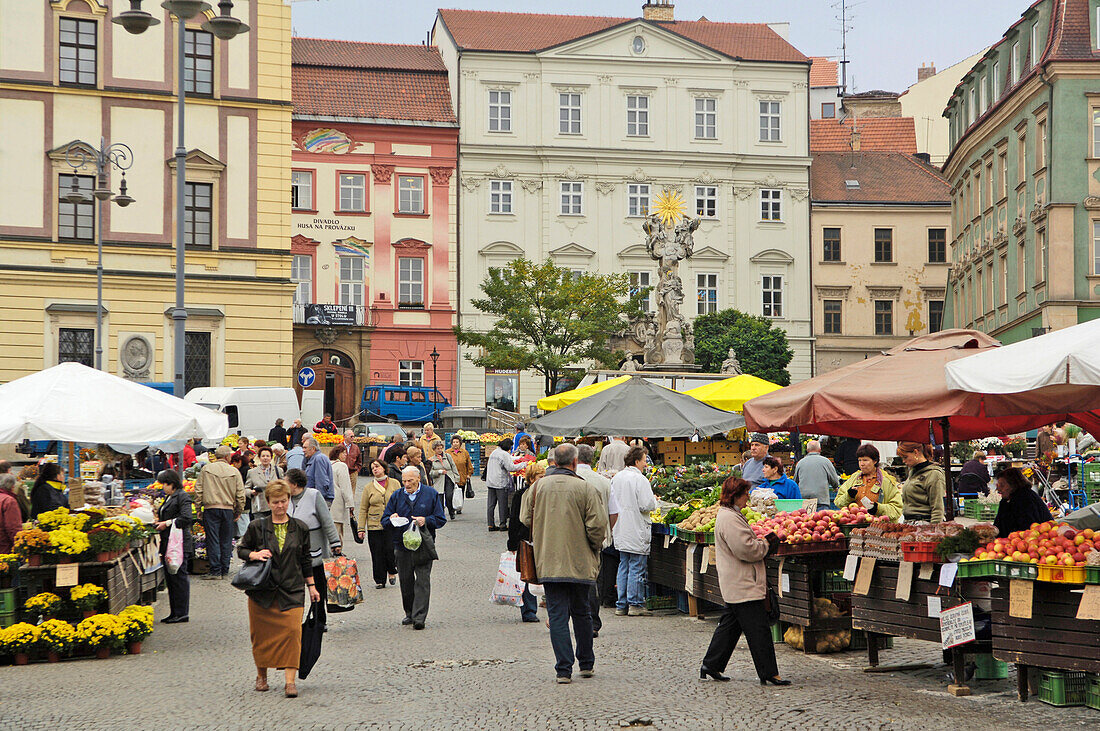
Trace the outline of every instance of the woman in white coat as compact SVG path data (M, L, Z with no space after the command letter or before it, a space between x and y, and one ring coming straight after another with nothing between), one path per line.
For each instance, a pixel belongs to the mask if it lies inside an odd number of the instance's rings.
M344 459L346 448L344 444L337 444L329 453L334 485L334 499L330 509L333 521L342 542L344 522L349 522L353 514L355 504L354 495L354 489L348 467Z
M427 456L430 460L429 476L432 481L432 486L444 499L444 506L451 520L455 520L454 493L455 487L459 484L460 478L457 466L451 454L446 451L443 441L437 438L430 442L431 454Z

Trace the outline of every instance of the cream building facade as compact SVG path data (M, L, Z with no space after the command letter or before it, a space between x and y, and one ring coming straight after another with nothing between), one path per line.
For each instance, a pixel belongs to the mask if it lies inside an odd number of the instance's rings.
M950 124L944 116L944 110L959 82L985 54L987 50L983 50L938 72L932 66L930 75L924 66L917 74L922 77L899 96L903 115L914 119L918 151L929 155L932 165L942 166L950 151Z
M788 368L795 382L813 373L809 267L808 60L773 29L764 25L671 21L671 5L646 5L644 18L603 18L442 10L432 32L451 77L451 93L459 121L459 319L463 327L488 329L492 323L471 306L490 267L501 267L517 257L552 261L575 271L627 272L636 286L656 286L657 272L643 245L642 214L664 188L681 192L689 210L705 219L695 234L695 254L679 268L686 295L685 317L730 308L767 316L786 331L796 356ZM535 374L487 373L463 359L459 371L459 405L511 407L525 414L543 394L543 379Z
M134 203L124 209L108 202L103 207L103 368L139 381L171 381L173 352L175 147L176 21L156 3L144 3L160 22L139 36L110 21L130 3L99 0L0 0L0 312L4 313L0 342L0 383L70 359L90 364L95 342L96 282L95 205L62 202L75 174L80 188L90 191L94 169L90 164L74 171L65 160L70 142L127 144L134 160L125 177ZM186 63L195 72L186 107L187 189L187 385L289 385L291 378L290 212L286 195L290 166L290 10L283 0L237 0L233 13L252 29L232 41L218 40L201 29L202 16L187 23ZM117 194L121 179L117 170L110 173L110 185Z

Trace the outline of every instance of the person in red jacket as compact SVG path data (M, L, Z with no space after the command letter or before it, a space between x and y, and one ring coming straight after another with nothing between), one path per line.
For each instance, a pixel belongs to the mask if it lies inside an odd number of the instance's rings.
M328 433L335 434L339 433L338 429L332 420L332 414L326 413L321 421L318 422L312 430L316 433Z
M0 475L0 553L9 554L13 551L15 536L22 528L23 516L19 503L14 494L16 483L15 475L8 473Z
M184 446L183 450L183 469L185 470L193 466L196 460L196 456L195 449L189 440Z

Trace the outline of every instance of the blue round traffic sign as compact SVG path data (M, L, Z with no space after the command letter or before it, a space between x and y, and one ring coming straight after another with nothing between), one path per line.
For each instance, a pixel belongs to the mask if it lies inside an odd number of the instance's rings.
M310 367L304 367L298 372L297 379L300 386L304 388L310 387L316 379L315 371Z

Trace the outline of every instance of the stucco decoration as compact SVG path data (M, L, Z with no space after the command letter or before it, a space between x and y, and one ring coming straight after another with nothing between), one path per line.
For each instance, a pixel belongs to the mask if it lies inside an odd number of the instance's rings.
M387 184L391 181L394 170L394 165L374 164L371 167L372 175L377 183Z
M120 351L120 360L122 364L125 377L132 380L148 379L150 375L150 368L153 358L153 350L151 344L145 337L138 335L131 335L123 344Z
M520 184L524 191L531 194L535 193L543 187L543 183L542 179L532 178L520 180Z
M1026 230L1027 222L1023 217L1017 217L1014 222L1013 227L1013 233L1017 236L1022 236Z
M734 187L734 195L740 200L748 200L756 193L757 189L755 186L740 185Z
M353 149L354 143L347 134L331 128L318 128L305 133L300 139L299 144L303 151L313 153L346 154Z
M481 178L467 175L468 176L462 176L461 181L461 186L468 192L473 192L481 185Z
M598 192L603 195L607 195L615 191L616 185L613 181L597 181L594 186Z
M788 192L793 200L800 202L806 200L809 195L809 190L804 188L791 188Z
M445 185L449 182L453 172L453 168L449 167L430 167L429 172L433 182L438 185Z
M339 332L334 327L319 327L314 332L315 338L324 345L331 345L336 342L339 336Z
M650 176L643 170L640 167L635 169L632 174L627 177L627 180L638 182L645 182L650 180Z
M498 179L507 179L512 177L511 173L505 165L501 163L487 173L488 177Z
M563 171L562 176L564 179L574 181L579 179L584 176L579 174L575 167L572 164Z

